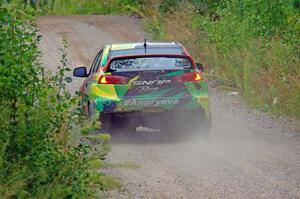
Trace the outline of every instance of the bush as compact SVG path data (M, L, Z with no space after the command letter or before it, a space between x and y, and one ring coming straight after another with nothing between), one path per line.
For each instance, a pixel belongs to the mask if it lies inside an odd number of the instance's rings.
M63 49L62 61L63 65L59 69L58 73L53 76L46 73L38 61L40 53L37 46L39 41L35 23L35 10L28 8L19 11L14 4L2 4L0 8L0 83L0 114L1 118L0 129L0 198L87 198L92 197L93 191L90 179L95 178L89 170L88 155L88 147L82 144L75 146L70 142L70 133L73 127L80 124L80 109L75 108L77 103L77 97L72 97L65 89L65 85L72 80L63 74L69 70L66 66L66 55Z

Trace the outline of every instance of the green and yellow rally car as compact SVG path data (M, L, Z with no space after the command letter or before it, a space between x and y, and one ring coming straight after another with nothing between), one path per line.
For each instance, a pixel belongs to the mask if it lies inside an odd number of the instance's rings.
M80 90L87 98L88 102L85 109L88 114L100 113L100 121L102 124L102 128L109 129L116 126L135 130L138 126L143 125L160 128L184 124L194 125L198 127L202 127L209 128L211 124L211 115L209 107L208 92L207 84L203 77L202 73L204 69L201 64L195 63L193 59L182 45L178 43L149 43L145 41L144 43L114 44L105 46L97 55L89 71L84 67L76 68L72 74L76 77L84 77L86 78Z

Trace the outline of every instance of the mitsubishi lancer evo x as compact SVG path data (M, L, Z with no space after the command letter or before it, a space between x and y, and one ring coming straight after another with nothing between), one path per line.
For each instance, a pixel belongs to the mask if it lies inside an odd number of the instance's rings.
M191 56L181 44L177 43L149 43L145 41L144 43L117 44L106 45L97 55L89 71L84 67L75 68L73 75L77 77L85 77L86 79L80 89L81 93L86 97L87 102L84 109L87 114L99 114L101 125L103 129L109 129L120 125L124 128L128 128L134 130L141 125L151 125L160 127L189 125L195 127L194 129L210 128L211 122L211 115L209 107L208 92L207 84L203 77L203 66L195 62Z

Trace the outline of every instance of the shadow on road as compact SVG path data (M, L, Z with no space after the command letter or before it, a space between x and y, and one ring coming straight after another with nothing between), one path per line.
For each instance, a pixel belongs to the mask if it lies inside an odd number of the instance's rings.
M116 144L133 144L135 145L142 144L140 145L155 144L176 143L181 142L185 142L189 140L190 140L191 136L190 137L191 134L184 131L177 132L173 131L165 131L167 130L162 131L158 129L151 129L144 127L138 127L136 131L136 132L129 131L124 129L114 129L113 131L109 132L111 134L112 140L111 138L111 143ZM205 139L203 137L199 136L196 137L202 138Z

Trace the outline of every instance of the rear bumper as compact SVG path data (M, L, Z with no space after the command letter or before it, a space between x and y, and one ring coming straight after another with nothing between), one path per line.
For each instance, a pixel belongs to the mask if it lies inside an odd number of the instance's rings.
M200 126L205 128L211 121L211 117L210 112L206 113L204 110L199 108L200 109L179 111L175 110L167 110L163 112L154 113L139 111L124 112L120 112L110 113L110 117L111 117L113 121L121 122L124 121L128 124L132 126L140 126L140 125L149 127L158 128L174 126L178 125L182 127L182 125L191 127L196 126Z
M172 119L179 118L186 118L187 115L191 117L191 118L195 115L199 115L200 112L203 117L206 118L205 110L198 108L199 109L189 110L165 110L161 112L154 112L136 111L117 112L111 113L111 114L117 117L124 118L156 118L154 117L162 118L166 118L168 117Z
M179 113L189 111L198 110L200 109L205 111L206 115L208 115L210 111L209 112L209 107L208 94L203 96L197 96L191 97L191 96L180 98L181 99L176 98L154 99L140 99L142 98L125 99L118 101L106 100L102 98L98 98L94 100L95 106L96 111L100 112L109 113L129 113L133 112L146 113L174 113L172 112Z

